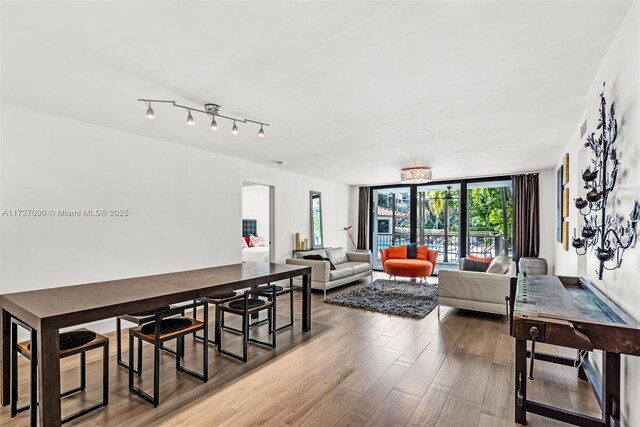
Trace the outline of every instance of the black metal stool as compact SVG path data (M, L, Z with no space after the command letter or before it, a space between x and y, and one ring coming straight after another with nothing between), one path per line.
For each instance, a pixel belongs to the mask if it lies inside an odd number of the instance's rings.
M293 278L291 278L288 288L278 285L274 285L276 292L276 297L288 294L290 296L289 300L290 320L288 324L283 325L279 327L276 326L276 319L275 315L278 313L274 313L274 326L276 332L294 326L294 311L293 304L294 306L293 285ZM268 298L272 298L270 290L266 290L260 293L261 296L265 296ZM252 326L266 322L269 319L265 319L253 323L249 326Z
M274 329L274 312L276 305L276 291L274 286L263 286L246 290L243 297L234 301L219 305L219 309L216 312L216 335L218 338L217 344L218 352L242 361L246 364L248 349L248 342L252 342L272 348L276 348L276 334L272 333ZM227 350L222 349L222 330L225 329L224 322L224 316L226 312L241 316L242 320L242 329L239 331L243 336L242 355L236 354ZM269 332L271 336L271 342L265 342L250 337L249 319L252 314L259 314L263 309L268 311ZM270 300L265 300L257 298L250 298L250 295L262 293L264 291L269 291L271 296Z
M239 295L235 292L228 292L224 293L216 294L206 297L200 298L196 301L206 302L209 304L215 305L214 306L215 319L217 323L218 315L219 305L225 303L240 299L242 298L242 295ZM210 344L216 345L220 338L219 335L219 330L216 322L216 326L214 329L214 340L209 339L208 342ZM193 335L194 339L203 341L203 338L199 336L194 332ZM197 319L197 310L193 309L193 319ZM242 331L237 330L238 334Z
M10 402L11 406L10 413L12 418L22 411L30 410L30 426L37 426L37 350L37 332L27 325L16 318L11 318L11 383ZM61 423L66 423L95 410L108 405L109 347L109 339L86 329L80 329L60 334L60 359L80 354L80 386L61 393L61 398L86 390L86 352L102 347L103 353L103 400L61 419ZM18 367L17 358L18 352L30 361L30 404L18 408ZM17 325L31 332L31 340L17 344Z
M136 324L138 326L155 321L155 312L166 310L175 307L169 306L163 306L151 310L128 314L116 317L116 360L117 364L126 368L129 368L128 364L122 361L121 334L121 321L124 320L128 322ZM138 366L136 370L134 367L134 372L139 375L141 375L142 367L142 349L141 340L138 340ZM161 349L170 353L176 355L175 351L169 348L162 346ZM184 315L184 309L182 309L182 315Z
M208 306L206 302L197 302L190 306L195 310L200 305L204 306L204 322L182 316L170 317L184 312L184 306L161 311L155 313L153 322L144 325L129 329L129 390L155 406L159 406L160 351L163 343L170 340L176 339L177 354L176 361L176 370L184 372L205 382L208 382L208 346L203 344L203 369L201 374L183 367L184 343L184 337L202 329L204 342L208 341L208 330L205 326L208 322ZM134 370L133 366L134 350L134 338L138 338L140 348L143 341L152 344L154 348L154 355L153 370L154 374L153 387L153 396L134 385Z

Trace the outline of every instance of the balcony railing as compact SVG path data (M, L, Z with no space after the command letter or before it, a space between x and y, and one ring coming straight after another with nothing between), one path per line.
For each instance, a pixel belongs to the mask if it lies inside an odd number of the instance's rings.
M460 238L457 232L449 232L445 239L444 230L425 230L424 237L424 241L419 241L418 244L426 244L430 248L438 251L437 261L457 263L459 259ZM469 233L467 255L472 255L480 257L494 257L501 253L503 249L503 238L502 233L478 231L473 231ZM410 243L409 233L397 232L394 237L391 233L383 233L377 234L377 241L376 256L377 258L377 250L387 248L392 245L405 245Z

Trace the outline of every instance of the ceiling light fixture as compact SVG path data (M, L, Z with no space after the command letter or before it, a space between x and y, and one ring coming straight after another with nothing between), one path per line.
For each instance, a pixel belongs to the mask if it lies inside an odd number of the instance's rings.
M151 106L151 105L150 101L148 104L147 102L148 108L146 112L146 117L150 119L154 119L155 117L154 111L153 110Z
M427 167L410 167L401 169L401 183L415 184L426 183L432 180L432 176L431 169Z
M212 118L210 129L215 130L219 127L215 117L222 118L233 122L232 134L237 135L239 131L236 123L253 123L261 126L258 132L258 137L263 138L265 135L264 126L269 126L269 124L265 122L248 119L229 116L220 114L222 108L219 104L208 103L204 105L204 109L200 109L178 104L172 100L142 99L138 99L139 102L143 102L148 106L146 116L150 119L156 117L152 108L152 103L162 103L171 104L173 107L180 108L187 110L188 114L187 119L187 124L191 126L195 124L192 111L204 114Z

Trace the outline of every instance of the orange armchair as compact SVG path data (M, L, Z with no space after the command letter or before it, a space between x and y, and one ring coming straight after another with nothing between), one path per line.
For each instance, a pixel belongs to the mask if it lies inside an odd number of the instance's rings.
M427 250L426 260L417 258L416 259L402 258L389 258L389 249L380 249L380 254L383 271L391 276L410 277L423 277L425 278L431 275L436 264L438 251L433 250Z

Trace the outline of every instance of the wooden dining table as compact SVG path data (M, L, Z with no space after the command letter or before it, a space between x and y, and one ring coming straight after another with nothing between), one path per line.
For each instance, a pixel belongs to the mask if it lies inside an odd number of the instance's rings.
M302 276L302 331L311 331L311 267L271 263L242 263L229 265L148 276L6 294L0 295L0 304L2 311L2 406L10 405L10 318L15 317L34 329L37 338L38 358L38 378L39 406L38 410L41 426L61 426L59 336L59 329L114 317L128 313L144 311L167 305L188 301L213 294L251 287Z

